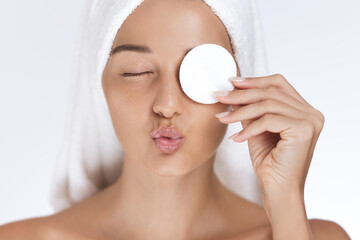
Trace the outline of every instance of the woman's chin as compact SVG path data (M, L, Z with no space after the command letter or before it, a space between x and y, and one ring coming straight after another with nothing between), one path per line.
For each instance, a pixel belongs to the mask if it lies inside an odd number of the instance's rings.
M169 177L181 176L185 175L191 171L194 166L188 160L188 159L181 155L180 154L174 155L158 154L160 155L156 158L149 158L146 160L146 164L149 169L155 174L160 176Z

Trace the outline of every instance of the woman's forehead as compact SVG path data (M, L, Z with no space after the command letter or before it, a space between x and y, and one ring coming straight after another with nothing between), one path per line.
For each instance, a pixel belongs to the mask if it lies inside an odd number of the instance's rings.
M231 45L229 36L223 23L211 9L208 5L201 0L194 1L192 0L171 0L167 1L159 0L146 0L136 8L126 19L118 31L114 40L113 47L123 44L138 44L150 46L155 51L167 51L182 52L186 49L192 48L198 45L206 43L213 43L221 45L231 51Z

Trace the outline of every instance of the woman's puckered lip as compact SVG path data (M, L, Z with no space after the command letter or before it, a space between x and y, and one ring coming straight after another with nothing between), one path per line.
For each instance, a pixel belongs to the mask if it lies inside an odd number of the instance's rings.
M182 132L178 130L175 126L166 127L164 126L160 126L152 131L151 134L150 134L152 138L156 138L165 137L171 138L173 139L184 138L184 136Z

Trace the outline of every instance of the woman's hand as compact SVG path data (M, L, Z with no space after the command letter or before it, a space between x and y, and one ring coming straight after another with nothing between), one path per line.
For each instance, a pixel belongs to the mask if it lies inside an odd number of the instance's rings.
M248 140L249 151L254 170L256 174L263 192L288 189L303 191L307 174L311 161L316 143L324 124L324 117L322 113L306 102L285 78L279 74L262 77L248 78L241 82L231 81L236 88L225 96L217 96L220 102L226 104L231 104L234 110L227 115L218 119L225 124L241 121L243 129L240 133L232 136L235 142L241 142Z
M276 74L271 76L248 78L240 82L233 81L235 89L225 96L217 96L220 102L226 104L231 104L234 110L224 116L224 112L216 115L221 122L226 124L240 121L244 130L230 137L236 142L248 141L249 150L252 164L262 190L263 203L272 227L273 239L279 240L286 239L313 239L309 222L307 218L304 201L304 189L305 181L311 161L316 143L324 124L324 117L322 113L314 108L304 100L282 75Z

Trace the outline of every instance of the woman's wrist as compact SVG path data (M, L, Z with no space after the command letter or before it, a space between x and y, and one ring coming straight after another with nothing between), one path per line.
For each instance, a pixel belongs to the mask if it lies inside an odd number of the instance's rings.
M309 222L307 218L305 206L304 197L303 191L296 189L273 189L270 191L263 191L263 203L272 227L273 238L274 240L291 239L300 239L302 240L313 239L313 238Z

